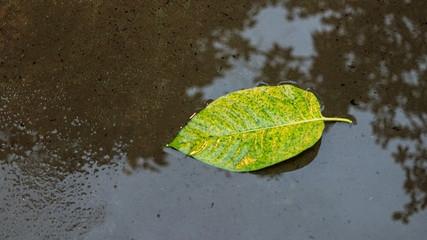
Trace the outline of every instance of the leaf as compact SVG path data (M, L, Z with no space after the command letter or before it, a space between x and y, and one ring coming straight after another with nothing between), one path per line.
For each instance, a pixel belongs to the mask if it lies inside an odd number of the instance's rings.
M182 129L178 135L168 146L176 149L205 163L228 170L240 172L257 170L280 162L295 156L316 143L320 138L325 125L323 121L344 121L352 124L351 120L340 118L327 118L322 116L319 103L314 94L291 85L281 85L279 86L265 86L233 92L219 98L193 117L187 125Z

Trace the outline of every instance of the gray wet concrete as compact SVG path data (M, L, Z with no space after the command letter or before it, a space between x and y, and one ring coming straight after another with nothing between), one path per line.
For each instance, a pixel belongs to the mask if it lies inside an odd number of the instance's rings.
M23 1L2 1L0 8L0 239L326 239L425 239L427 216L427 110L426 101L427 45L426 2L421 0L400 2L324 1L319 3L300 1L240 1L232 4L227 1L157 1L147 2L85 0L81 1L45 1L31 5ZM287 81L313 91L322 102L324 116L349 117L357 124L328 123L321 140L312 148L294 158L263 170L249 173L234 173L212 167L164 146L173 139L192 114L199 111L212 100L230 92L259 85L276 85Z

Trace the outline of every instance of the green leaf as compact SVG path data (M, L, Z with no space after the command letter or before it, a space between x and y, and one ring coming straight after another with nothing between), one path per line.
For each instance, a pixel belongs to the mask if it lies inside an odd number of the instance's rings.
M280 162L295 156L316 143L320 138L325 125L323 121L344 121L352 124L351 120L340 118L327 118L322 116L319 103L314 94L291 85L281 85L279 86L265 86L233 92L219 98L193 117L187 125L182 129L178 135L168 146L176 149L205 163L228 170L240 172L257 170Z

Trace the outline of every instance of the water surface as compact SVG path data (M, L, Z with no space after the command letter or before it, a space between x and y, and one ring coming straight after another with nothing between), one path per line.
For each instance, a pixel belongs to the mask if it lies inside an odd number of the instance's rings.
M422 0L397 2L323 1L315 4L301 1L241 1L234 3L211 1L116 1L85 0L81 1L46 1L30 5L20 1L5 1L0 7L0 177L0 239L410 239L424 239L426 235L427 175L427 110L426 103L427 44L426 3ZM300 156L267 169L251 173L232 173L215 168L163 146L171 141L192 115L211 101L229 92L261 85L276 85L285 81L314 91L324 106L323 115L346 117L356 120L357 124L329 123L320 142Z

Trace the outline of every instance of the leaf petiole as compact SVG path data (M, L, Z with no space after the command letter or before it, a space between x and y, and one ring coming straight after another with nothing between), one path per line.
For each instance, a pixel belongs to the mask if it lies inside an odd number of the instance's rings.
M344 118L333 118L325 117L321 119L324 121L337 121L346 122L352 124L352 121L348 119Z

